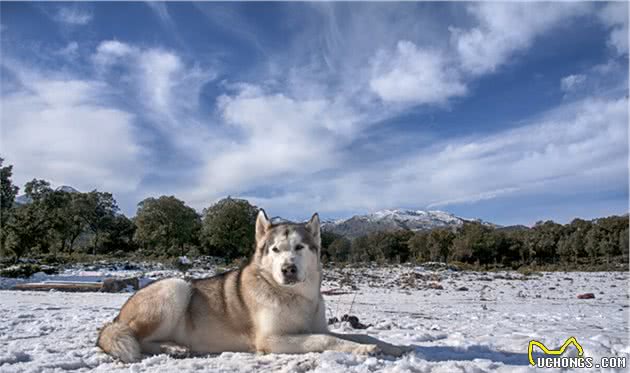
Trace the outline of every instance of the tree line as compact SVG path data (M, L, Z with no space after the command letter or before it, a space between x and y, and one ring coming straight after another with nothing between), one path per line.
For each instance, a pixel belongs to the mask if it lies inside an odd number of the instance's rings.
M53 256L79 254L122 256L130 253L142 257L159 257L209 255L231 260L249 256L253 250L255 221L258 208L244 199L225 198L203 210L201 214L173 196L150 197L140 202L135 217L130 219L121 213L112 194L95 190L83 193L52 189L48 181L35 179L25 184L24 193L30 203L18 204L14 202L20 188L11 183L12 166L3 166L0 157L0 255L17 259L26 256ZM439 261L444 262L453 261L487 266L494 265L516 268L522 265L541 264L567 264L610 263L622 259L625 264L628 260L628 215L602 218L590 221L578 219L564 225L551 221L539 222L533 227L497 228L474 222L467 222L457 229L444 228L415 232L403 230L372 233L352 240L329 232L322 232L322 256L324 260L342 263L371 262L391 263Z
M35 179L26 183L24 189L26 203L15 203L19 188L12 183L12 166L2 166L3 161L0 157L0 257L11 257L15 260L25 256L61 256L71 254L114 255L119 256L132 253L142 257L167 257L189 255L211 255L231 260L249 255L254 243L254 225L258 209L247 201L228 197L203 210L199 215L195 210L173 196L162 196L158 198L147 198L139 203L136 216L131 219L122 214L112 194L95 190L86 193L52 189L48 181Z
M558 264L562 265L603 264L621 263L627 267L629 244L628 214L624 216L613 216L592 220L574 219L571 223L563 225L552 221L537 222L532 228L522 227L497 228L477 222L466 222L457 229L440 228L427 231L412 232L404 230L372 233L351 240L328 232L323 235L325 250L323 255L333 261L344 262L378 262L399 263L408 262L421 263L431 261L447 263L451 261L486 266L498 266L512 268L528 265Z

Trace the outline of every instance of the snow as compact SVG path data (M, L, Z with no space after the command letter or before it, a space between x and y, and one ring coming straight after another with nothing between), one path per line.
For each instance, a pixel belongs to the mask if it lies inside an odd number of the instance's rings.
M463 224L464 220L450 213L437 210L432 210L428 211L420 210L390 209L383 209L367 215L356 216L355 218L370 222L380 222L387 221L405 223L411 230L416 229L429 227L448 226L459 226ZM346 220L333 223L336 225L343 224Z
M116 361L95 347L98 328L115 316L130 294L0 291L0 372L81 371L112 372L193 371L366 372L382 371L387 372L526 372L537 371L528 365L527 348L529 340L536 339L551 348L558 348L569 336L575 336L587 355L598 359L603 356L630 356L628 321L629 317L628 273L547 273L526 276L513 272L484 273L480 272L432 271L423 267L392 266L327 270L323 288L346 290L345 294L326 296L328 317L350 314L358 316L361 322L372 326L365 330L352 330L346 322L330 326L337 332L367 333L388 342L413 346L414 350L400 358L385 356L361 356L335 352L313 353L299 355L231 353L178 359L165 355L149 356L137 363L127 365ZM133 271L75 271L66 276L83 280L116 275L127 276ZM149 276L178 275L177 271L158 270L141 272ZM577 300L577 294L593 292L597 298L589 300ZM445 289L439 290L426 287L430 283L439 283ZM558 370L538 369L542 372L553 372ZM468 291L457 291L465 285Z

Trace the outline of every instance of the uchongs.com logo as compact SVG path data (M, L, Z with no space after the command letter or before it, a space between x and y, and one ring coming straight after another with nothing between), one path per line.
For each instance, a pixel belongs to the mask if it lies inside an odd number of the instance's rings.
M581 345L575 337L570 337L557 349L549 349L542 343L535 340L530 340L528 348L528 356L530 365L541 368L626 368L627 364L627 357L603 357L596 363L593 358L584 356L584 351ZM577 351L577 357L562 356L570 345L573 345ZM544 356L538 356L534 359L533 352L535 346L541 350Z

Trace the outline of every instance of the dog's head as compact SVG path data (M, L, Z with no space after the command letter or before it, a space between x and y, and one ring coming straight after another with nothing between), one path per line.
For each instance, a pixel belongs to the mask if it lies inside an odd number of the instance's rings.
M283 286L292 286L306 281L310 275L319 273L320 267L319 259L321 248L320 221L316 212L307 223L296 224L290 223L272 224L262 209L258 214L256 222L256 251L255 258L260 268L272 277L274 281Z

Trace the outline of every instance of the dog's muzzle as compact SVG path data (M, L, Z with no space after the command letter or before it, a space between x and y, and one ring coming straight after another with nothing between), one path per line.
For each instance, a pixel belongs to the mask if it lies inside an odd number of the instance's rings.
M297 266L293 264L284 264L281 269L283 276L283 283L289 285L290 285L294 284L298 282L297 271Z

